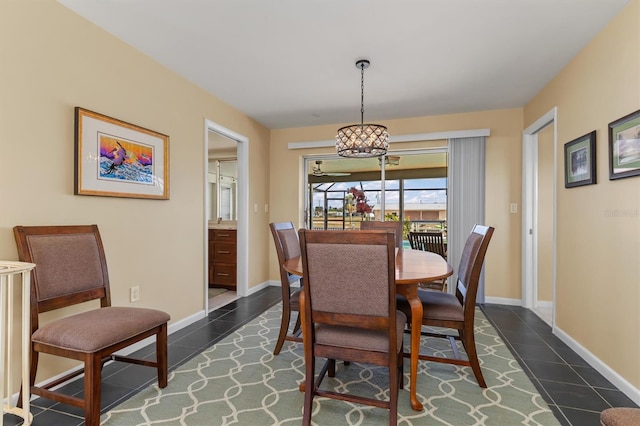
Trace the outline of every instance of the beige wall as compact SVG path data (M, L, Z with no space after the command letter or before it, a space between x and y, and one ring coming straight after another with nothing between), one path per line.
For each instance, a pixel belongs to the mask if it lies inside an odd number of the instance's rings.
M140 285L141 300L133 306L152 307L168 311L175 322L204 309L205 267L204 263L205 225L204 192L205 161L204 152L204 123L205 117L250 139L249 204L264 205L269 199L268 176L268 130L55 2L49 0L35 2L3 1L0 5L0 51L2 55L0 74L0 195L3 204L0 219L0 259L17 260L17 254L12 229L15 225L99 224L109 266L113 305L129 306L128 292L131 285ZM74 196L74 106L79 106L170 135L170 201ZM249 231L253 235L249 253L249 285L255 285L267 280L267 215L262 208L262 214L250 214ZM69 366L51 363L38 378Z
M487 256L485 271L486 293L488 297L520 298L520 266L521 262L520 231L521 215L509 213L509 204L513 202L519 203L521 190L521 147L523 123L521 108L473 113L425 117L382 122L393 136L413 134L484 128L491 129L491 136L487 139L486 160L486 223L496 228ZM303 204L302 156L336 153L334 148L324 148L289 150L288 143L332 139L340 124L329 126L272 130L271 137L270 166L271 208L270 221L293 221L296 226L303 226L298 222ZM442 147L442 141L391 144L393 150ZM275 249L271 248L270 277L275 280L278 276Z
M37 2L0 2L0 198L3 204L0 220L0 259L17 259L11 228L15 225L97 223L101 229L109 264L114 305L128 306L128 288L134 284L141 287L141 300L135 306L151 306L168 311L175 322L203 309L204 301L204 119L209 119L249 138L249 233L249 286L254 286L278 276L267 222L298 219L301 204L300 156L334 152L330 149L287 150L287 142L332 139L338 125L270 131L54 2L45 0ZM492 129L487 146L487 223L497 228L486 261L486 296L520 299L521 214L509 214L509 204L521 201L521 164L522 130L554 106L558 106L558 157L562 158L562 144L596 128L597 132L598 184L580 189L566 190L558 172L558 218L557 325L635 386L640 388L640 310L640 235L638 178L608 181L607 123L640 108L640 11L639 0L634 1L524 108L384 121L393 135L482 128ZM171 200L165 201L73 196L73 106L80 106L170 135ZM39 379L68 367L50 362ZM397 149L437 146L431 142L403 144Z
M526 127L554 106L558 107L557 133L558 137L558 158L564 159L563 145L568 142L593 130L597 131L597 184L571 189L564 189L563 170L558 170L557 193L557 246L556 325L638 389L640 385L640 177L609 181L607 124L640 108L640 0L632 0L619 16L612 21L524 108L524 121Z

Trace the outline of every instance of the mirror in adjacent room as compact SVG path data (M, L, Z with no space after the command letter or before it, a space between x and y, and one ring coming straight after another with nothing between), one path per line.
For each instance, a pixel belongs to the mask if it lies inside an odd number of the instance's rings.
M237 149L236 142L219 134L211 132L209 142L208 175L207 183L208 187L209 202L207 207L208 215L208 220L212 222L225 221L237 221L237 188L238 184L237 180L238 176L237 165Z

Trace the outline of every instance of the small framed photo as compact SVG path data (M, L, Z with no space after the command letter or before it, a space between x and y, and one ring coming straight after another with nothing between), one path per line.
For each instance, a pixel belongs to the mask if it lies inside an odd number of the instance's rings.
M596 130L569 142L564 145L565 167L565 188L569 188L597 183L596 176Z
M75 107L75 181L74 194L119 197L157 199L169 199L169 136L78 107Z
M640 109L609 124L608 128L609 138L610 180L623 178L640 175Z

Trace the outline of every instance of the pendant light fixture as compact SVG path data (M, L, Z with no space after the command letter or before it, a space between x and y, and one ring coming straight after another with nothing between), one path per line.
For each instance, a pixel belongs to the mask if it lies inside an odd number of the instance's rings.
M370 63L368 60L358 60L355 66L361 70L361 123L347 126L338 129L336 137L336 148L338 156L359 158L370 157L378 157L386 154L388 146L388 135L387 128L381 125L364 123L364 70L369 67Z

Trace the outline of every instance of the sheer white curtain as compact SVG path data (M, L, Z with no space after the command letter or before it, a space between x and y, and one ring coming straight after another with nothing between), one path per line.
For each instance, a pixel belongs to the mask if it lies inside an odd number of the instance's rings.
M454 293L456 288L457 271L465 241L475 224L485 224L485 137L449 138L448 214L447 233L447 259L454 269L454 273L448 282L448 291ZM480 303L484 303L484 272L481 277L476 301Z

